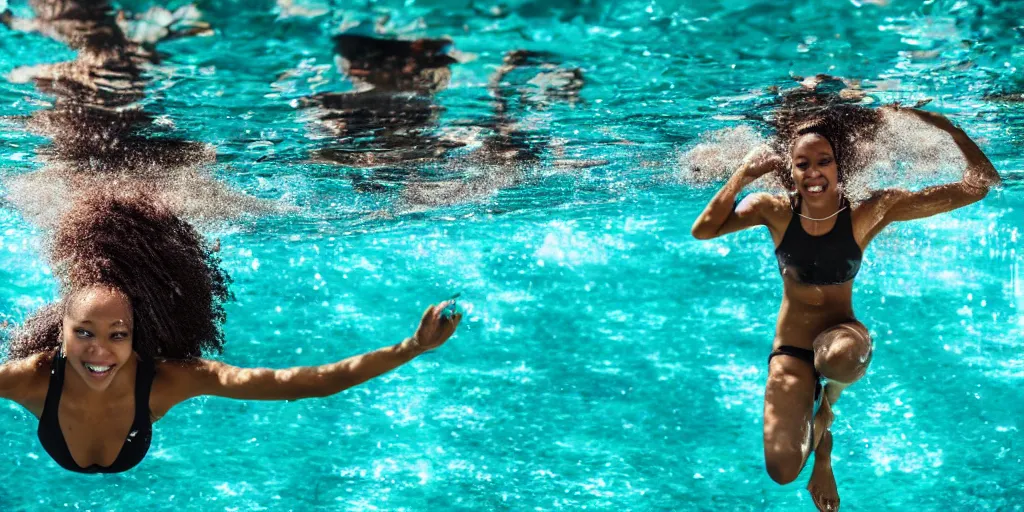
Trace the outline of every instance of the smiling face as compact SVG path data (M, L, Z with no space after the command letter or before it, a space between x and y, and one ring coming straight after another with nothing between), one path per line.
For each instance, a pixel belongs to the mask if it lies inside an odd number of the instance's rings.
M796 190L804 201L814 206L837 205L839 193L839 186L838 169L833 149L827 138L815 133L808 133L797 138L794 142L791 153L792 165L792 177L796 186Z
M132 334L133 330L131 306L127 297L121 292L105 287L92 287L77 292L71 297L63 319L62 336L67 362L94 391L102 391L107 389L120 368L126 365L133 356Z

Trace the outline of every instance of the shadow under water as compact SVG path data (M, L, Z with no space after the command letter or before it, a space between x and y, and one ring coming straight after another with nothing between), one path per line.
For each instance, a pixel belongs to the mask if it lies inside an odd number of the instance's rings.
M17 68L8 77L13 82L33 82L39 91L54 98L50 106L21 119L28 130L51 140L37 151L41 169L8 180L9 201L38 226L52 226L79 193L105 187L119 189L150 186L160 191L161 198L187 218L196 222L212 222L245 214L268 213L279 207L233 190L213 178L209 171L217 156L211 145L172 136L172 121L149 112L141 105L149 79L145 70L162 56L155 50L158 42L184 36L209 33L209 27L198 19L198 11L189 5L172 13L157 7L137 16L115 11L105 2L32 1L36 19L6 18L6 24L14 30L37 32L63 42L79 52L72 61Z

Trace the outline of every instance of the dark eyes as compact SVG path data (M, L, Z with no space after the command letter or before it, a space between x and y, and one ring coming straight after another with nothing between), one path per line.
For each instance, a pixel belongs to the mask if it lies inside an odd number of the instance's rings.
M91 338L95 336L89 331L82 329L75 329L75 334L81 338ZM123 332L119 332L111 334L111 339L116 340L123 340L128 338L128 334Z
M831 158L827 158L819 161L819 166L826 166L832 163L833 160ZM809 162L804 161L796 164L796 167L800 169L805 169L809 166Z

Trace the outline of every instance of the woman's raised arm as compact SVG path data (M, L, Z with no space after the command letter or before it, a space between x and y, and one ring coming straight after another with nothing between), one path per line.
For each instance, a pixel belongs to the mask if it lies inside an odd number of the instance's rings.
M706 240L751 227L766 224L767 220L764 215L765 208L774 206L774 198L767 193L754 194L746 198L734 209L736 198L740 191L760 176L777 170L784 165L784 160L765 146L761 146L747 155L740 166L712 199L691 227L691 234L698 239Z
M1000 176L990 161L972 139L962 130L954 126L950 121L940 114L914 109L898 109L899 112L914 116L930 125L947 132L964 155L967 165L961 181L933 186L914 192L902 189L887 189L879 192L871 200L877 203L881 223L875 228L875 232L891 222L919 219L951 211L978 201L986 196L990 187L1001 182Z

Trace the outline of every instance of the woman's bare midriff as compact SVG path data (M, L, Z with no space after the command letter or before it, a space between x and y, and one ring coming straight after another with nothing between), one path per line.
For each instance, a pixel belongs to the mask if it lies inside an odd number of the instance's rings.
M852 291L853 281L835 285L806 285L785 277L783 299L778 318L773 349L781 345L788 345L801 348L813 349L814 338L827 329L842 323L855 320L852 308Z

